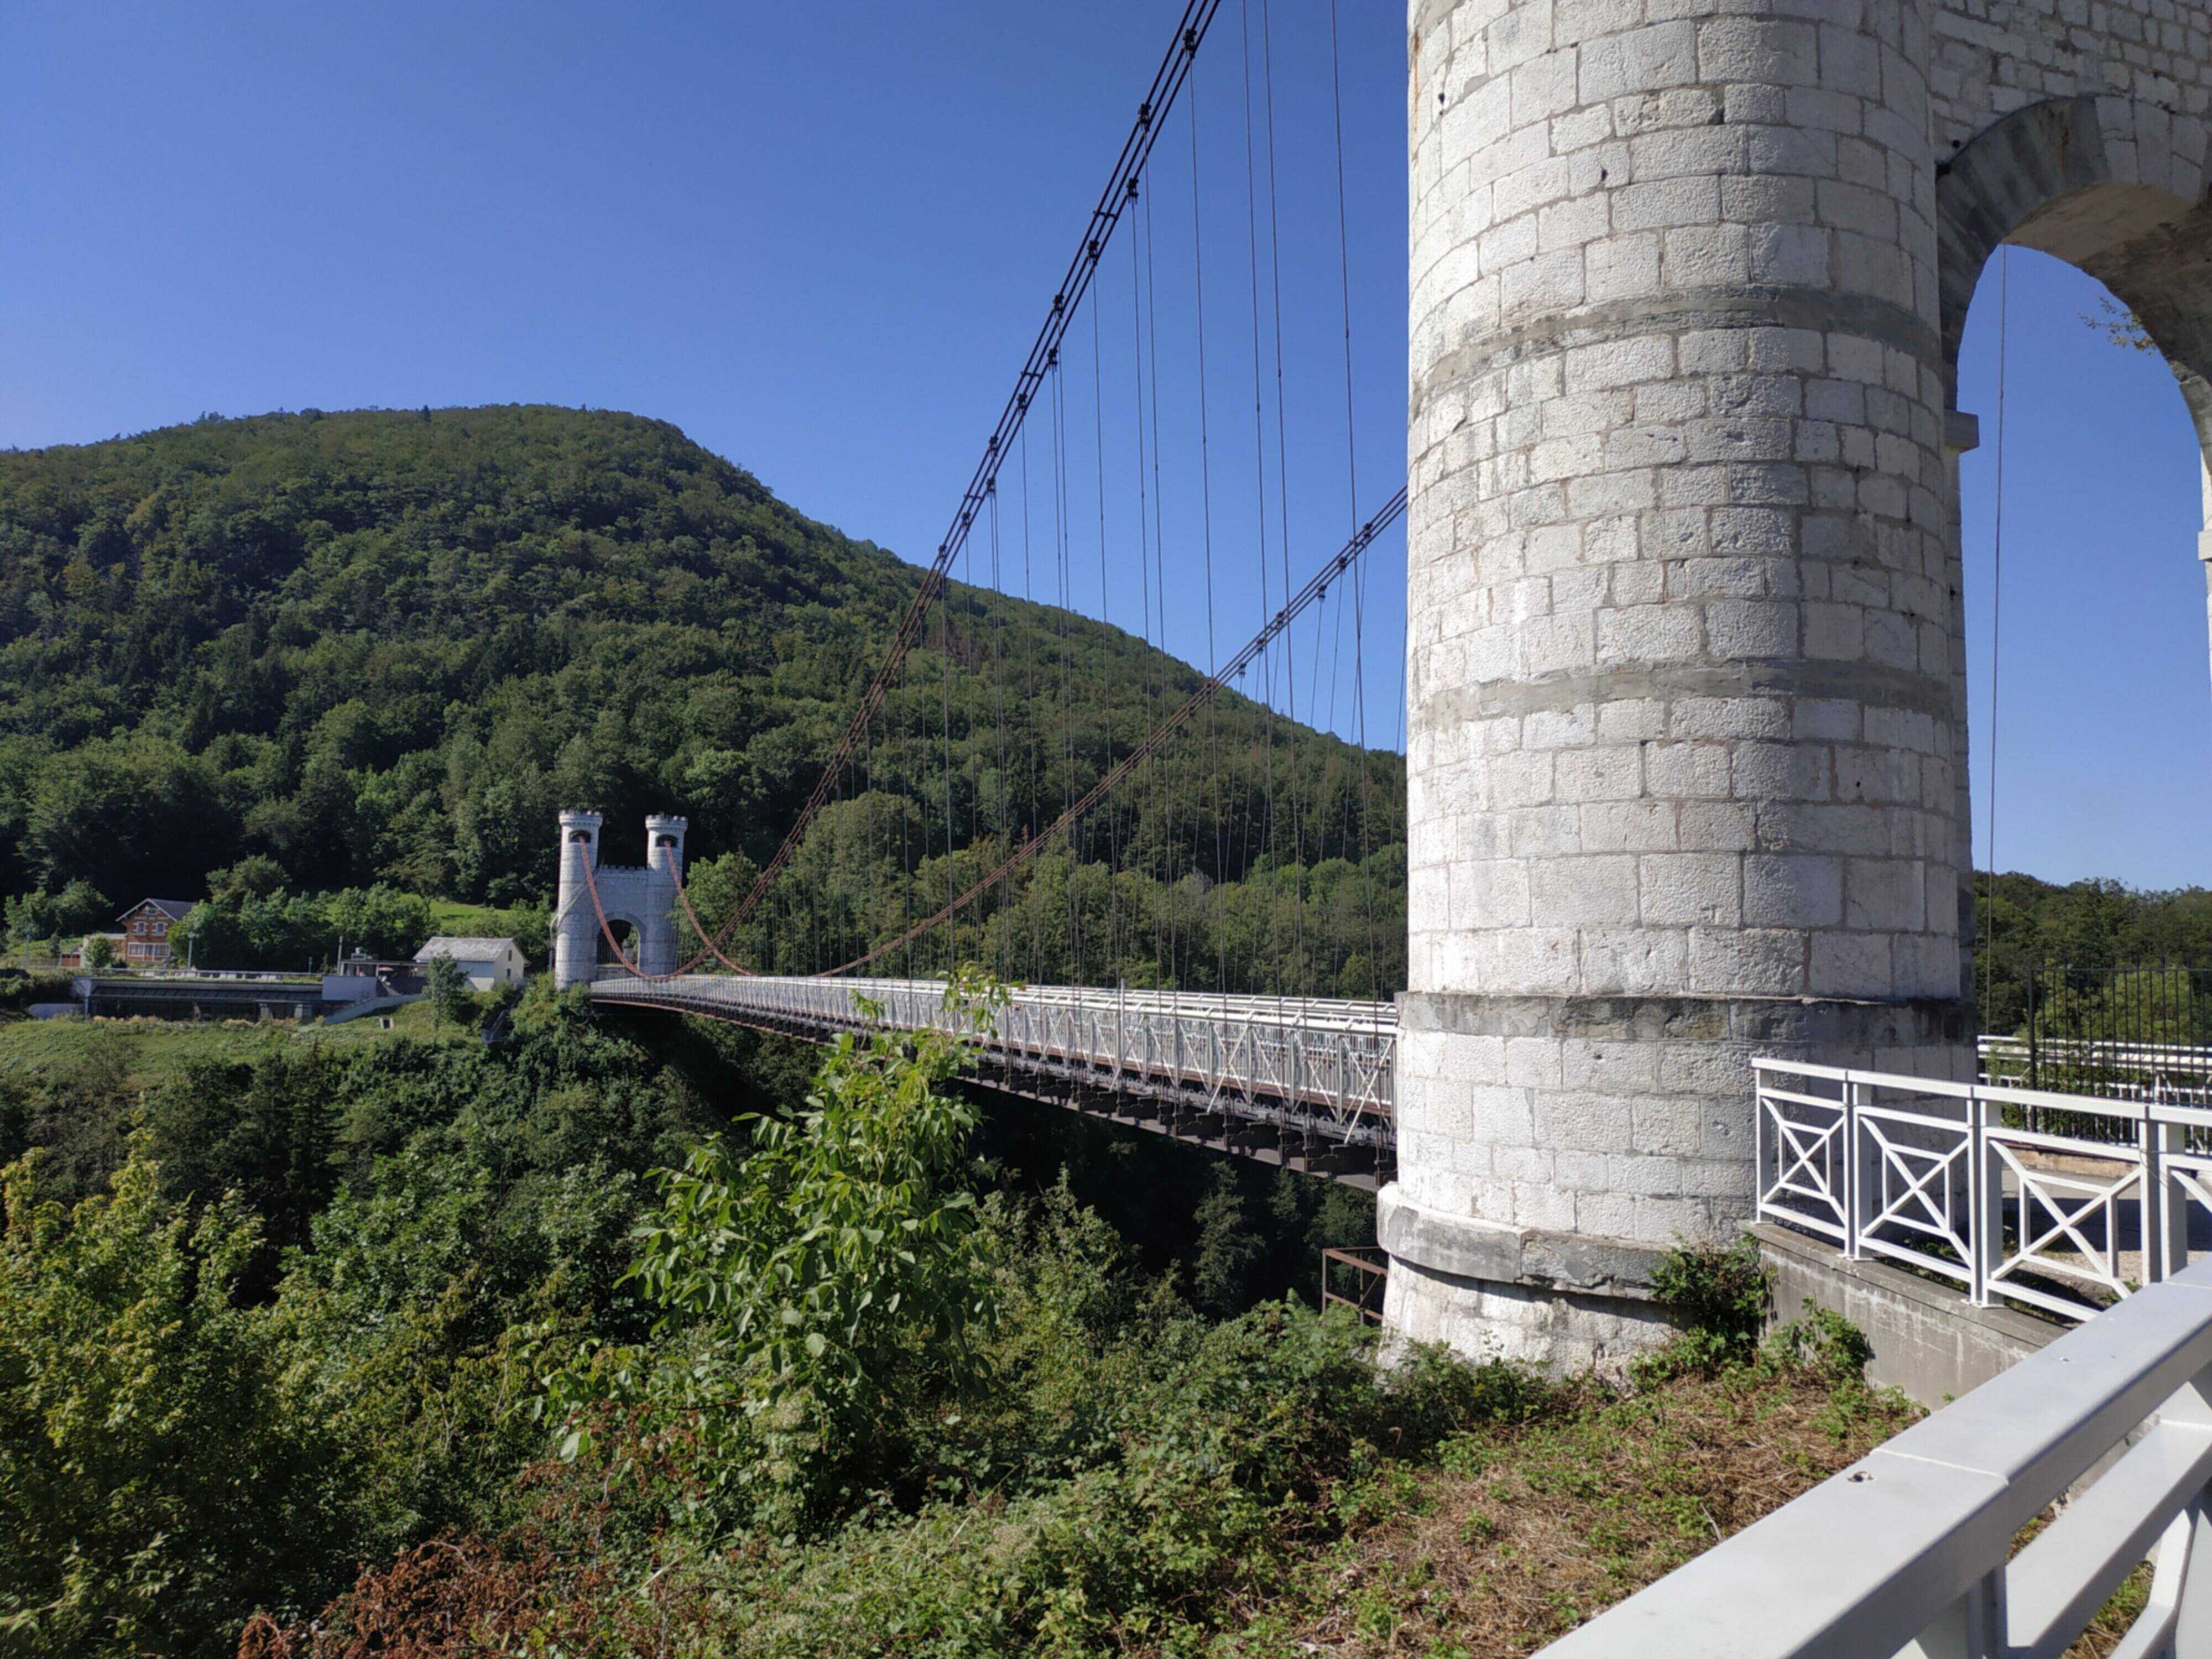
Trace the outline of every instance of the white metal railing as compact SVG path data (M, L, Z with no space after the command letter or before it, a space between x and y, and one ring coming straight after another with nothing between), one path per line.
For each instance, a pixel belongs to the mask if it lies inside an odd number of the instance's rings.
M1391 1141L1396 1015L1393 1004L1343 1000L1231 996L1046 986L1016 988L981 1046L999 1064L1065 1074L1073 1069L1106 1084L1174 1095L1204 1109L1254 1119L1280 1121L1287 1111L1306 1127L1349 1143L1381 1146ZM720 1016L761 1018L821 1030L859 1030L872 1024L897 1029L954 1029L941 981L690 975L658 981L623 976L598 979L590 988L593 998ZM882 1013L872 1023L856 1005L863 997L881 1005Z
M1880 1255L1955 1282L1978 1306L2007 1299L2069 1319L2086 1318L2137 1287L2173 1276L2188 1262L2191 1224L2212 1223L2212 1154L2204 1151L2212 1109L2159 1102L2123 1101L1808 1065L1756 1059L1755 1163L1758 1216L1831 1238L1849 1259ZM2061 1111L2093 1130L2079 1136L2033 1127Z
M1812 1659L1919 1655L1958 1659L2057 1659L2142 1561L2155 1559L2148 1606L2113 1652L2114 1659L2206 1654L2212 1624L2212 1261L2144 1290L1887 1443L1862 1461L1547 1648L1539 1659ZM2007 1559L2015 1537L2106 1456L2128 1449L2017 1554Z
M2093 1076L2096 1092L2104 1097L2212 1106L2212 1048L2198 1045L2114 1040L2039 1036L2033 1043L2020 1036L1984 1035L1978 1040L1978 1053L1983 1081L1999 1085L2035 1081L2036 1073Z

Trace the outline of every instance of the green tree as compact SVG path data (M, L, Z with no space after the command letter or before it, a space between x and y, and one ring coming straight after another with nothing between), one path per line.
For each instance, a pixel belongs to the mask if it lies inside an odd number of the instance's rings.
M33 891L7 900L5 913L9 934L20 944L52 940L65 935L80 934L112 921L115 910L106 897L88 882L81 878L70 881L58 894Z
M264 1241L246 1273L247 1290L259 1298L273 1291L279 1253L310 1243L312 1220L329 1201L337 1183L340 1155L337 1097L341 1068L317 1050L278 1048L248 1063L196 1062L154 1093L144 1109L150 1151L162 1168L164 1191L204 1207L233 1197L258 1220Z
M86 936L82 951L82 964L91 973L108 972L117 965L117 957L112 940L103 934L95 933Z
M425 971L426 992L439 1021L459 1024L466 1018L472 1007L471 992L465 973L452 957L442 955L432 957Z
M359 949L383 959L408 959L438 929L430 902L418 895L379 883L366 889L349 888L331 896L324 903L325 926L350 949Z
M116 1176L112 1191L65 1209L49 1194L36 1156L0 1170L6 1222L0 1237L0 1507L9 1533L0 1559L0 1643L25 1654L205 1656L221 1651L258 1603L312 1606L344 1575L336 1545L340 1449L287 1409L280 1382L284 1357L269 1315L235 1304L233 1287L259 1240L256 1224L231 1201L219 1201L194 1216L161 1195L157 1167L138 1153Z
M1003 988L964 972L945 991L951 1029L842 1037L823 1064L803 1114L757 1121L752 1152L740 1162L718 1137L700 1144L680 1170L662 1171L659 1205L637 1228L638 1252L629 1274L659 1313L650 1348L599 1350L583 1370L556 1379L550 1402L568 1411L564 1452L572 1457L590 1445L592 1406L643 1402L669 1455L690 1459L701 1484L788 1521L819 1513L839 1475L864 1453L896 1437L892 1404L918 1370L957 1373L970 1358L970 1329L992 1319L991 1279L977 1235L974 1195L955 1179L978 1110L951 1083L969 1062L969 1038L1004 1006Z

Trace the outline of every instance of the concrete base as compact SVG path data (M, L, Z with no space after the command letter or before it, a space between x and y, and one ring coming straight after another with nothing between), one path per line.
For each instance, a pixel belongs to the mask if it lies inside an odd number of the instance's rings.
M1664 1342L1674 1331L1648 1289L1656 1252L1631 1242L1528 1228L1509 1228L1424 1208L1394 1182L1378 1194L1377 1239L1392 1260L1384 1305L1384 1326L1397 1340L1440 1343L1476 1359L1504 1358L1535 1365L1553 1375L1621 1370L1634 1355Z
M1504 1358L1533 1364L1556 1376L1589 1369L1618 1373L1636 1356L1668 1340L1674 1328L1649 1289L1658 1251L1634 1242L1499 1226L1420 1206L1393 1182L1378 1195L1376 1237L1392 1260L1384 1304L1384 1325L1396 1340L1440 1343L1475 1359ZM2007 1308L1974 1309L1952 1287L1878 1261L1844 1261L1832 1244L1770 1224L1748 1225L1773 1282L1774 1324L1799 1318L1808 1304L1845 1317L1866 1335L1874 1350L1868 1376L1931 1409L1978 1386L2037 1350L2067 1328Z
M1519 1285L1485 1281L1439 1273L1409 1261L1394 1260L1385 1291L1384 1324L1395 1340L1440 1343L1477 1360L1505 1359L1525 1363L1557 1376L1593 1369L1602 1373L1620 1372L1637 1354L1662 1343L1673 1332L1651 1302L1576 1294Z
M1990 1380L2069 1328L2006 1308L1975 1309L1953 1287L1876 1261L1845 1261L1832 1244L1763 1222L1748 1227L1772 1279L1775 1322L1799 1318L1808 1303L1843 1316L1866 1335L1875 1352L1867 1375L1875 1383L1896 1388L1917 1403L1933 1409Z

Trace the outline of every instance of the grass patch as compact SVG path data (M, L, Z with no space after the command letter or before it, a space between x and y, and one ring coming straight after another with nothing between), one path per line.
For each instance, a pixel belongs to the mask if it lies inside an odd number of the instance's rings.
M407 1005L392 1012L392 1030L383 1030L374 1015L332 1027L313 1022L240 1020L190 1022L137 1018L0 1021L0 1078L35 1085L74 1073L96 1056L121 1052L128 1085L152 1087L192 1061L247 1062L259 1058L272 1048L311 1043L353 1048L406 1036L422 1042L474 1042L475 1029L438 1021L428 1001Z
M290 1023L241 1021L192 1023L134 1019L11 1021L0 1024L0 1077L32 1085L76 1073L90 1061L119 1054L128 1087L151 1087L192 1060L247 1061L291 1039Z
M451 1018L441 1020L428 998L389 1011L386 1015L364 1015L335 1026L313 1023L295 1028L296 1040L345 1046L408 1036L421 1041L472 1041L477 1036L480 1017L459 1024ZM388 1032L379 1024L382 1018L390 1018L393 1024Z
M550 912L548 908L525 906L501 908L472 904L449 899L433 899L431 906L435 931L440 935L474 937L514 937L533 970L543 970L549 963Z
M1323 1653L1352 1659L1399 1654L1480 1656L1528 1654L1857 1460L1918 1414L1903 1398L1814 1371L1770 1363L1734 1365L1708 1375L1686 1371L1622 1396L1585 1382L1562 1412L1533 1425L1488 1426L1447 1439L1421 1467L1387 1466L1336 1495L1341 1536L1237 1614L1214 1651L1243 1656Z

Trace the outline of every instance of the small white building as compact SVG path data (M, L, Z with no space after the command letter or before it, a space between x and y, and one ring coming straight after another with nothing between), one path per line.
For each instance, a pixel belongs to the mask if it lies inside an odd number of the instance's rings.
M525 956L512 937L436 936L428 940L415 954L416 964L424 967L439 957L449 957L459 966L473 989L483 991L525 981L526 967Z

